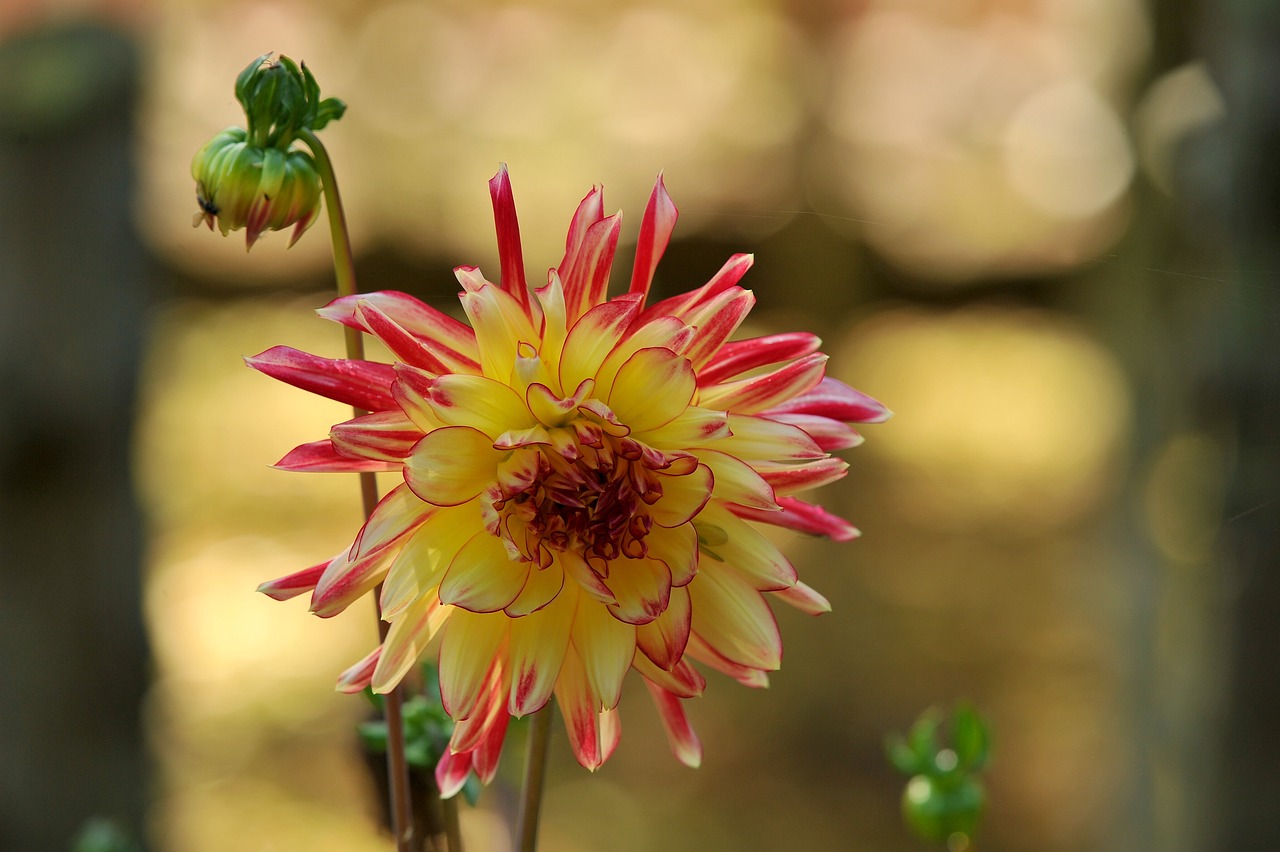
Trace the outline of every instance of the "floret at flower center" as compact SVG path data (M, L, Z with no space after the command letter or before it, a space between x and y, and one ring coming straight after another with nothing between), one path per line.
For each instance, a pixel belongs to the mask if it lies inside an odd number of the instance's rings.
M655 524L655 508L664 497L664 480L693 473L699 465L692 456L666 457L626 435L609 434L606 424L592 422L594 418L584 417L555 430L550 443L516 449L504 465L497 482L487 490L482 503L488 532L503 538L511 557L545 567L551 563L554 552L576 552L605 577L608 573L608 562L620 558L639 559L649 555L647 539Z

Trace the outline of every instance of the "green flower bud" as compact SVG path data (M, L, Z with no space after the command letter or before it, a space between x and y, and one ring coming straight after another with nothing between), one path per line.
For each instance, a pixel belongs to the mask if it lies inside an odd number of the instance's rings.
M245 227L247 247L251 247L263 232L294 226L290 247L314 221L320 209L321 184L312 154L292 147L300 135L304 143L327 124L342 117L346 107L338 98L321 99L319 85L308 68L284 56L265 55L254 60L236 78L235 93L246 114L247 128L232 127L222 131L197 152L191 164L199 207L192 224L218 225L223 235Z
M242 228L246 229L246 247L250 249L263 232L295 227L289 245L293 245L315 220L320 210L321 185L315 162L308 152L253 145L248 139L247 131L236 126L223 130L198 151L192 162L192 175L196 182L197 203L200 208L193 220L194 227L204 223L212 230L215 222L223 235Z

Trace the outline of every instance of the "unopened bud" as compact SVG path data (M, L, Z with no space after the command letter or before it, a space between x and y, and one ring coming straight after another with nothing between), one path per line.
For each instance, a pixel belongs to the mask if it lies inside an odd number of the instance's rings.
M196 182L198 211L192 225L206 224L212 231L215 222L223 235L242 228L246 229L246 246L250 249L263 232L294 227L290 246L311 226L320 211L321 186L315 163L310 154L301 150L282 150L274 146L262 147L251 144L244 129L232 126L218 134L197 152L192 163L192 175Z

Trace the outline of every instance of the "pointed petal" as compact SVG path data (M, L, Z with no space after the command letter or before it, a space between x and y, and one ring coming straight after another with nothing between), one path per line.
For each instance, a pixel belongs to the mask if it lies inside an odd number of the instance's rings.
M557 271L563 283L567 319L572 322L594 306L604 303L606 299L608 280L620 233L621 212L593 223L588 228L568 264L560 266Z
M382 548L393 542L436 513L437 509L421 501L404 483L390 491L381 499L360 530L352 547L353 554L358 558Z
M372 676L371 685L374 693L385 694L394 689L405 675L418 661L437 631L449 620L450 613L433 598L423 598L393 622L383 642L383 649Z
M472 752L464 752L454 753L449 749L445 749L435 768L434 774L437 788L441 799L450 799L463 789L472 768Z
M650 289L656 268L668 244L679 213L666 190L660 173L646 207L637 242L635 259L629 291L646 297Z
M736 680L745 686L753 688L767 688L769 684L768 674L761 669L743 665L729 660L709 645L695 633L691 632L686 652L686 656Z
M684 353L699 370L715 356L725 342L737 329L755 304L755 297L750 291L734 288L718 295L707 303L681 316L682 320L696 327L694 336Z
M543 707L552 695L568 646L577 608L576 595L563 595L539 612L511 621L509 654L511 674L511 684L507 710L512 715L519 717L535 712Z
M702 756L702 746L696 734L691 727L678 697L647 680L645 682L655 706L658 710L671 748L677 759L690 768L697 768L700 764Z
M665 671L657 665L645 654L636 654L632 667L646 679L683 698L692 698L702 695L706 686L705 677L686 659L679 660L670 671Z
M831 452L856 447L864 442L864 438L855 430L843 422L820 416L800 414L770 414L767 419L771 421L791 425L803 430L822 451Z
M260 584L255 590L277 601L283 601L313 590L325 570L332 560L328 560L294 573Z
M590 567L584 558L580 555L571 551L565 551L558 554L556 558L559 563L564 568L566 575L572 578L586 594L599 603L606 605L612 605L617 603L612 593L598 573Z
M437 589L447 569L463 545L473 536L481 532L478 522L467 509L449 508L437 510L420 524L412 534L406 538L402 548L389 569L383 584L380 603L384 620L390 621L399 617L399 613L423 596L438 597Z
M575 757L582 766L593 771L603 763L605 757L601 745L599 723L600 702L588 679L585 667L573 644L568 647L554 691Z
M827 359L827 355L815 353L764 374L700 389L698 396L698 404L706 407L722 409L736 413L748 414L763 413L769 408L811 390L821 381Z
M679 416L658 428L644 432L635 437L656 449L665 450L683 450L693 447L706 446L713 441L718 441L730 435L728 414L723 411L689 405Z
M773 488L750 465L731 455L711 450L700 449L696 452L699 460L710 468L714 477L714 493L716 499L763 510L777 509Z
M714 445L714 449L732 455L749 462L756 460L788 461L797 460L809 460L823 458L826 454L808 433L799 427L767 418L742 414L730 414L729 419L730 436Z
M578 606L573 629L573 642L581 659L588 681L601 709L616 706L620 696L622 682L635 654L635 627L614 618L606 607L584 600Z
M273 466L278 469L296 472L387 472L399 470L400 463L341 455L334 448L331 439L324 440L301 445L292 450Z
M316 312L322 317L355 329L372 333L358 309L361 303L374 307L380 313L411 334L452 372L477 372L479 368L478 351L474 332L470 327L408 294L396 291L381 291L337 298Z
M530 315L530 296L526 280L518 222L513 195L505 162L489 183L497 237L501 271L501 280L503 288L512 294L528 315Z
M806 332L792 332L725 343L699 372L699 384L704 386L716 383L768 365L794 360L817 351L821 345L821 338Z
M802 393L793 399L778 403L770 410L762 413L768 416L784 413L795 413L817 415L844 422L877 423L887 421L893 415L883 404L837 380L826 377L817 386Z
M256 356L245 358L246 364L256 370L298 388L368 411L386 410L396 407L389 391L395 376L393 368L388 365L374 362L323 358L285 346L276 346Z
M764 670L774 670L780 666L782 646L775 619L761 594L736 572L721 569L716 571L705 565L688 587L692 600L692 631L712 649L730 661L746 667Z
M777 591L794 585L797 580L795 569L779 549L755 527L732 514L723 506L712 503L698 518L698 525L709 524L717 527L724 533L724 540L709 548L703 547L704 554L712 554L731 570L737 572L752 588L762 591ZM719 568L715 573L721 573L725 568Z
M380 411L358 417L336 425L330 430L330 439L338 452L352 456L392 463L401 462L413 447L424 435L398 408L393 410Z
M773 488L776 495L784 496L819 487L842 478L847 473L848 463L838 458L832 457L798 465L787 465L761 462L756 465L757 471Z
M370 686L375 668L381 656L383 646L379 645L368 655L342 673L337 680L336 690L347 694L357 694Z
M778 598L806 614L813 615L820 615L831 611L831 604L824 596L802 582L798 582L792 587L772 593Z
M517 359L518 349L521 343L534 343L538 337L526 304L522 304L510 293L484 280L474 267L459 267L454 272L465 289L460 299L476 336L483 375L505 382L510 381Z
M658 316L669 315L683 318L686 314L728 289L736 285L753 263L753 256L748 254L736 254L731 257L708 283L693 291L668 298L647 308L641 318L642 323Z
M444 627L441 640L439 669L442 703L447 713L456 721L468 718L472 713L482 692L481 688L493 662L507 641L509 620L505 616L473 613L463 609L449 608L450 616Z
M342 611L351 603L376 586L385 576L388 568L398 549L394 547L386 547L358 559L351 560L348 551L341 554L329 563L313 591L310 607L311 612L321 617L330 617Z
M731 505L730 510L736 515L744 519L791 529L804 533L828 537L836 541L846 541L857 538L860 534L856 527L845 520L829 513L820 507L795 498L786 496L777 498L782 511L762 511Z

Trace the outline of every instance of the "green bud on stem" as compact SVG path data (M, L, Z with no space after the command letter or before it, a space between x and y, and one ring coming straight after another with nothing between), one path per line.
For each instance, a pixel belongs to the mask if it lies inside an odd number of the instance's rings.
M197 152L191 165L199 208L192 225L205 224L212 230L216 223L222 234L245 228L247 248L251 248L263 232L294 227L290 247L310 227L320 212L321 183L315 161L309 152L291 147L302 131L317 131L346 112L344 102L334 98L321 100L318 83L305 64L300 67L286 56L273 61L269 53L252 61L236 79L235 94L245 112L248 128L230 127L219 133Z

